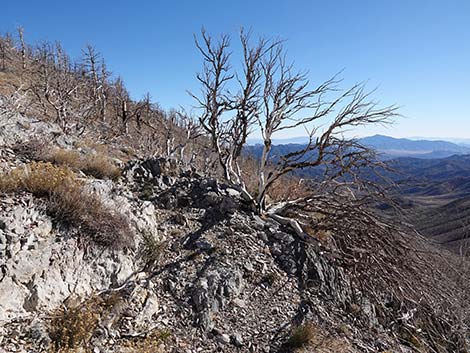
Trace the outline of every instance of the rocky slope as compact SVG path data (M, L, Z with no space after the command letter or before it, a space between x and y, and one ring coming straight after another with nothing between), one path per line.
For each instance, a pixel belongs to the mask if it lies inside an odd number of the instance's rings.
M355 283L355 266L341 266L328 247L305 243L276 221L258 217L245 207L237 191L212 178L206 177L171 160L154 158L128 161L121 176L117 181L95 179L81 175L87 187L100 197L106 205L126 216L133 230L133 244L122 250L97 244L84 237L80 228L58 222L48 214L44 200L25 192L0 196L0 351L11 352L223 352L278 352L300 350L308 352L412 352L427 346L425 336L413 320L414 309L411 314L390 299L381 306ZM13 147L32 138L49 139L64 148L72 148L76 138L64 136L52 124L36 123L27 118L16 115L0 120L1 170L5 171L29 163L28 157L18 153ZM442 345L442 351L455 351L459 338ZM440 325L446 330L448 321ZM294 331L302 326L305 331Z

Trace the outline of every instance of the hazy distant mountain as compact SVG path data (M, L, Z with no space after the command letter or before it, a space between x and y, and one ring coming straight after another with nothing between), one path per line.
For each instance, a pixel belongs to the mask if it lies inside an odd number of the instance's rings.
M470 147L470 138L459 138L439 137L419 137L413 136L415 137L409 137L410 140L420 140L439 141L446 141L465 146Z
M309 139L308 137L304 136L299 136L301 137L297 137L278 139L273 139L272 143L275 145L280 145L299 144L304 144L308 143ZM262 145L264 140L260 139L248 139L248 145Z
M397 138L381 135L373 135L375 136L366 137L359 139L361 143L378 151L384 159L391 159L401 157L410 157L426 159L430 159L445 158L454 155L470 154L470 146L461 145L447 141L439 140L415 140L404 138ZM285 139L274 139L272 153L273 157L288 153L300 148L308 142L308 137L297 137ZM252 154L260 157L262 149L262 139L251 139L247 151Z
M405 157L428 158L443 158L458 154L470 154L470 147L455 144L451 142L439 140L414 140L402 138L396 138L380 135L376 135L359 139L365 145L374 148L387 158Z

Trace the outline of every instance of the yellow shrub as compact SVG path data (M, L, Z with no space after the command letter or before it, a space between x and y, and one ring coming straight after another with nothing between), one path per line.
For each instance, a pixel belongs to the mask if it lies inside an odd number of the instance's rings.
M351 353L355 351L345 340L337 337L334 337L319 326L312 323L306 323L293 329L291 335L285 344L290 351L301 352L332 353Z
M93 153L85 154L80 154L78 151L56 148L46 154L44 158L45 159L55 164L61 165L65 165L75 170L81 170L86 174L91 175L97 178L104 179L102 178L117 179L120 175L120 169L112 163L108 157L104 154L99 152L92 154Z
M81 347L82 348L86 347L88 343L98 325L100 317L105 308L103 301L98 297L93 297L83 303L72 307L57 309L52 315L49 325L49 334L53 344L52 351L64 353L73 351L72 349Z
M43 196L49 194L59 186L65 183L71 183L75 181L75 175L69 168L55 166L50 163L42 162L33 162L23 167L15 169L8 173L0 175L0 191L5 192L27 191L37 196Z
M39 197L47 196L47 211L55 220L70 224L80 229L98 244L120 248L132 246L133 233L125 216L106 207L98 196L84 189L83 183L77 180L74 173L66 166L56 166L47 162L34 162L0 176L0 192L14 192L25 191Z
M68 166L72 168L81 169L78 167L82 164L81 160L81 156L78 151L68 150L66 149L56 148L46 154L46 159L55 164Z
M115 180L120 176L121 170L110 161L109 158L102 154L92 154L87 156L83 157L81 169L84 173L88 174L100 179L107 178Z

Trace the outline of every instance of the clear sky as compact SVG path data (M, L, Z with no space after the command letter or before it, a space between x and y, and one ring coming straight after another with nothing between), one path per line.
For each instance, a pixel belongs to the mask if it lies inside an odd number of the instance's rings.
M24 26L27 41L59 40L73 56L78 56L82 47L88 43L94 44L107 60L110 69L123 77L133 97L138 98L148 91L164 108L192 105L192 101L185 90L198 90L194 76L202 64L193 42L193 36L203 25L211 34L226 33L235 35L241 26L251 29L256 34L286 39L290 57L295 60L297 68L309 70L312 83L321 81L344 68L345 86L367 79L369 88L378 87L377 98L385 105L396 103L401 106L403 117L391 128L375 128L364 131L359 134L383 133L394 136L410 136L470 138L470 0L316 0L226 1L180 0L166 1L82 0L78 1L26 0L18 1L4 0L0 6L0 32L13 31L19 25Z

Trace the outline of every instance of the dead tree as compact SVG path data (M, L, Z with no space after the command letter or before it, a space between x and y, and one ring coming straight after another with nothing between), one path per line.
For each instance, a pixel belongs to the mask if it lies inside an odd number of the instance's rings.
M13 42L10 36L7 36L0 38L0 49L1 71L5 71L7 68L7 62L11 60L11 51L13 46Z
M43 106L46 115L48 111L46 103L52 108L55 113L55 120L64 131L67 130L69 116L74 113L78 116L81 113L73 111L75 107L81 104L74 104L77 100L77 93L81 84L72 70L71 66L71 62L59 43L56 43L54 50L47 45L43 46L41 50L41 60L38 71L38 84L33 87L33 91ZM85 109L81 106L80 109Z
M99 114L103 122L106 120L107 108L109 92L108 93L109 89L108 81L110 74L107 70L104 59L102 59L101 66L101 73L99 77L100 83L99 98L100 106L100 110Z
M134 110L133 115L135 118L137 126L138 131L142 130L143 120L148 121L152 113L152 107L151 98L149 93L146 93L142 100L138 101L136 105Z
M161 121L164 133L165 141L165 152L167 157L177 158L182 162L189 165L196 157L193 152L188 159L185 159L185 153L188 146L196 141L202 134L200 127L196 120L183 110L181 111L171 110Z
M99 88L98 73L99 69L98 62L101 56L96 51L94 47L88 44L85 49L82 50L84 58L84 63L87 70L87 73L91 78L93 90L94 95L96 96L96 93Z
M284 175L307 168L323 168L329 180L338 180L348 173L353 173L361 166L370 164L374 153L353 139L344 138L343 132L349 128L365 125L389 122L397 113L395 106L380 108L370 98L370 93L366 92L363 84L358 84L345 91L338 89L339 80L335 77L312 88L305 73L298 72L287 61L282 41L261 39L252 46L249 33L241 32L243 73L237 72L230 66L230 39L223 35L219 41L214 41L203 29L201 40L196 39L196 45L204 60L203 71L196 76L201 85L201 95L192 94L201 110L200 121L201 125L210 138L227 181L239 189L245 197L260 214L275 215L282 205L275 204L267 205L266 195L275 182ZM259 163L259 174L256 192L248 192L238 162L248 136L256 128L260 130L263 140L263 151ZM271 154L273 136L279 132L302 128L308 132L310 142L297 150L275 158Z
M25 70L26 68L26 45L24 39L24 30L22 27L18 27L18 32L20 43L20 51L21 55L22 69Z
M100 110L99 103L101 98L99 92L101 88L98 75L99 69L99 64L100 56L92 45L87 45L83 51L82 49L83 57L83 62L87 77L90 82L91 90L90 92L91 100L96 111Z
M114 108L114 112L121 122L121 129L126 135L129 130L129 123L130 119L129 108L128 103L129 105L130 99L129 94L127 90L121 77L118 77L112 85L112 91L113 100L112 104Z

